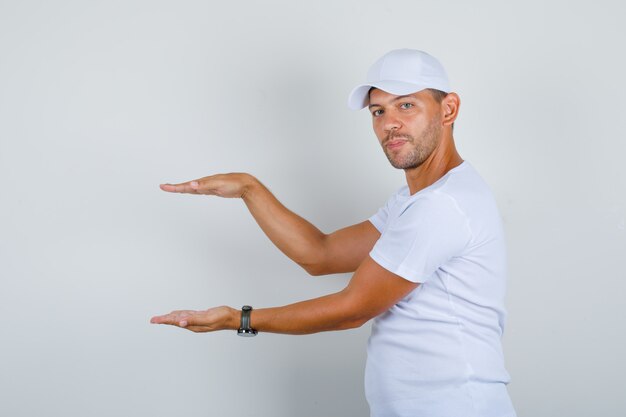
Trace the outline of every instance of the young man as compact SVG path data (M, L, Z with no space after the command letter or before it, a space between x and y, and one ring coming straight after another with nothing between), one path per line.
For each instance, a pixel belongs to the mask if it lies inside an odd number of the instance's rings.
M153 323L174 325L196 332L235 329L242 335L254 335L258 331L294 334L302 334L358 327L375 317L369 342L365 385L372 416L487 417L515 417L505 385L510 379L504 367L501 340L505 316L504 303L506 270L505 243L499 214L490 190L471 165L460 157L454 145L453 125L459 111L460 99L450 88L445 70L435 58L421 51L404 49L392 51L380 58L369 70L366 83L354 89L349 98L349 106L354 109L368 108L372 116L374 132L392 166L405 171L407 185L394 194L378 212L367 221L327 234L287 209L254 176L239 173L215 175L180 184L160 186L165 191L242 198L261 228L279 249L313 275L354 272L348 286L338 293L281 307L252 310L248 305L240 311L224 306L202 311L178 311L152 318Z

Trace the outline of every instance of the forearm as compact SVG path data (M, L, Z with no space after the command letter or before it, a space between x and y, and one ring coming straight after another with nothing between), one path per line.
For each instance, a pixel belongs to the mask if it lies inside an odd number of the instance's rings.
M419 285L407 280L386 270L368 256L360 266L345 289L337 293L280 307L256 309L251 312L250 326L258 331L288 334L308 334L324 331L341 330L359 327L370 319L386 311ZM151 319L152 323L173 325L197 332L205 332L240 328L241 311L229 307L223 306L200 311L186 310L178 310L162 316L156 316Z
M301 334L310 334L324 331L343 330L358 327L374 316L371 309L363 308L368 305L350 296L347 289L338 293L281 307L256 309L251 312L250 321L250 326L258 331L296 335ZM227 306L222 306L199 311L191 310L179 310L160 316L156 316L151 319L151 323L175 325L196 332L208 332L222 330L234 330L239 328L241 323L241 311Z
M306 269L322 262L325 254L324 245L326 235L308 221L289 210L259 181L251 175L248 184L242 197L250 212L263 231L274 244L288 257Z
M280 307L256 309L252 311L250 319L251 327L261 332L266 332L297 335L308 334L326 331L344 330L359 327L370 318L362 316L360 310L350 302L344 291L329 295Z

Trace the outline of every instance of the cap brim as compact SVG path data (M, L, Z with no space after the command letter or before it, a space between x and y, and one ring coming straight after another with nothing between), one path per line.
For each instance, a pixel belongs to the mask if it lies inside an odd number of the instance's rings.
M399 95L411 94L425 89L430 87L422 85L390 80L387 81L383 80L375 83L360 85L353 89L348 98L348 107L353 110L359 110L369 105L369 91L372 87L380 89L390 94Z
M363 84L353 89L348 98L348 107L353 110L359 110L369 105L369 90L373 87L394 95L404 95L418 92L428 88L438 89L447 93L450 92L450 87L438 82L433 82L426 84L417 84L391 80L382 80L369 84Z

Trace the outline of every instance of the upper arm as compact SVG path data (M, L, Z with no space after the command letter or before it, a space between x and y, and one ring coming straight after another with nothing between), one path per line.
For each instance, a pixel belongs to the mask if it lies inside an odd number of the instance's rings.
M320 275L349 272L354 272L367 256L380 236L380 232L374 226L371 222L366 220L366 221L341 229L329 234L324 237L323 254L323 262L314 271L310 271L315 275Z
M419 283L413 282L391 272L381 266L367 255L347 286L342 292L349 314L353 319L353 323L358 326L363 324L372 318L386 311L420 285Z

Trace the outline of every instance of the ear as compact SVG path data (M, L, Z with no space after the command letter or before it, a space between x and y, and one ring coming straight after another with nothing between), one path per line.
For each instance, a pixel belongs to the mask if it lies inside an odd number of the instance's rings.
M452 126L458 115L460 104L460 98L457 93L451 92L443 99L441 103L443 114L443 119L442 121L444 126Z

